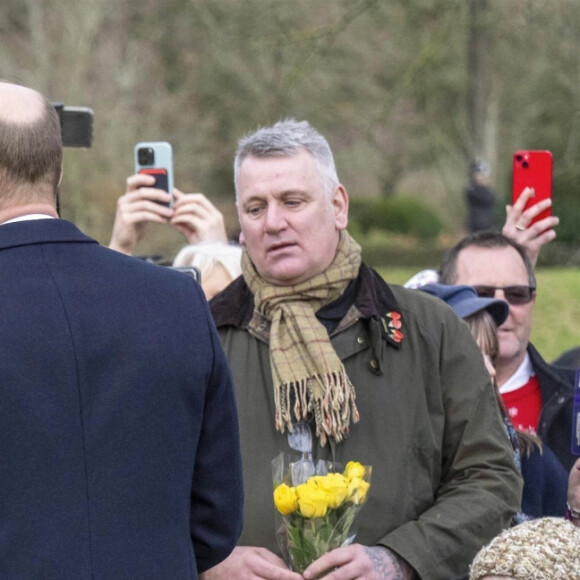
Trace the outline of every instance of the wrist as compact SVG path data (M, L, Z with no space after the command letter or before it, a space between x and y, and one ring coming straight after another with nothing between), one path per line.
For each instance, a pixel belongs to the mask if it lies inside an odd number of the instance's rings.
M122 245L115 241L116 240L111 239L110 244L109 242L108 248L127 255L132 255L132 249L131 247L126 245Z
M417 577L414 568L400 555L398 553L387 547L379 544L375 547L382 549L384 554L393 566L394 570L398 575L397 578L401 578L401 580L413 580Z

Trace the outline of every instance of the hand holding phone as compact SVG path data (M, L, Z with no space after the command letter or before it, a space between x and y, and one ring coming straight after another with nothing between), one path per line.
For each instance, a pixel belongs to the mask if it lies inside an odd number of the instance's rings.
M171 194L173 191L173 157L171 145L167 142L139 142L135 147L135 173L151 175L155 178L155 183L153 187L164 190ZM163 205L173 207L173 194L171 202Z
M532 189L533 193L525 204L524 211L541 201L552 198L552 173L553 159L550 151L522 150L514 152L513 159L512 201L514 205L520 196L528 189ZM528 227L539 221L552 215L551 206L536 214L527 226Z

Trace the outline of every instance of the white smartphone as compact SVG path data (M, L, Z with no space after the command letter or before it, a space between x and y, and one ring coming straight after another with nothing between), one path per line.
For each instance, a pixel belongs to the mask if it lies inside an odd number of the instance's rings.
M135 173L139 173L151 175L155 178L155 184L152 186L164 190L171 194L173 190L173 157L172 146L167 142L138 142L135 147ZM173 205L173 195L170 204L164 204L170 207Z

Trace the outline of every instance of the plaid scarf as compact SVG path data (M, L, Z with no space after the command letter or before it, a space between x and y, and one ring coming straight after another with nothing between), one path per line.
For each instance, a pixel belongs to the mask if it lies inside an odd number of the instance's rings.
M270 342L270 359L274 388L276 429L283 433L286 427L291 431L293 420L299 421L306 420L311 413L315 416L316 434L323 447L330 436L339 443L348 432L351 420L358 423L359 417L355 402L355 391L342 363L331 344L328 332L314 315L321 307L332 302L342 295L350 281L358 275L361 262L361 247L346 231L342 231L334 260L325 271L301 283L291 286L278 286L265 282L258 274L245 250L242 257L242 270L245 281L254 295L255 311L249 326L250 330L256 331L260 314L271 321Z

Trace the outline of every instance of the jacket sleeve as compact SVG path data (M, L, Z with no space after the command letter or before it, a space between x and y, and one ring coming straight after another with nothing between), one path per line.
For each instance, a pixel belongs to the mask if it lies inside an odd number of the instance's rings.
M522 500L522 512L527 515L536 518L549 516L560 517L565 513L566 507L568 483L568 473L555 455L547 446L543 445L541 450L535 447L527 454L522 452L521 463L521 470L524 481L524 486Z
M439 386L445 415L445 426L443 431L441 477L434 504L415 520L409 522L387 534L379 543L395 551L412 565L423 580L442 580L467 575L469 565L478 550L508 525L520 505L522 481L514 462L513 452L501 420L497 403L482 357L465 324L450 311L434 343L440 350Z
M219 563L230 555L241 535L243 515L243 493L241 460L238 421L233 384L229 368L212 320L207 310L207 322L213 350L213 366L207 387L203 422L196 457L193 478L191 504L191 536L197 563L197 572L201 573Z

